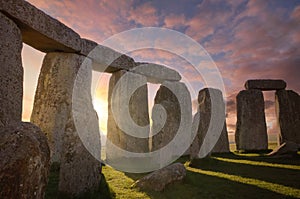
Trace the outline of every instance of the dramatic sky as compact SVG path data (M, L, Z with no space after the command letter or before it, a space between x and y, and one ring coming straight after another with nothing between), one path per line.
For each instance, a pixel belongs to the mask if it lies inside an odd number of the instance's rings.
M227 103L227 121L229 133L233 133L235 129L236 116L235 107L235 97L240 90L244 89L243 85L247 79L268 78L284 79L290 89L300 92L300 0L294 0L192 0L188 1L182 0L151 1L139 0L130 0L126 1L120 0L54 0L50 1L42 0L30 0L28 1L54 18L59 20L79 33L81 37L90 39L100 43L109 37L117 33L135 28L150 27L162 27L175 30L187 35L202 45L212 57L221 73L226 89L224 96ZM41 64L44 54L24 45L23 56L23 61L25 72L25 89L23 119L26 120L30 117L36 84ZM186 69L187 64L183 59L176 58L174 54L162 51L148 50L133 52L129 55L139 61L149 61L164 64L179 71L183 77L189 80L200 89L206 86L200 78L196 78L191 70ZM265 92L266 112L269 133L276 133L277 131L274 109L274 92ZM97 89L95 101L95 109L103 111L107 105L107 80L109 76L104 76L102 86ZM150 94L153 98L156 86L152 85ZM101 122L105 124L105 116ZM102 130L106 129L102 126Z

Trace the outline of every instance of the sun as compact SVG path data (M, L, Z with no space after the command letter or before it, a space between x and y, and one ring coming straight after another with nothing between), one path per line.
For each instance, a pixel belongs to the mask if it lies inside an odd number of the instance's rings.
M107 135L107 128L108 110L108 104L107 100L105 100L101 98L95 98L93 101L93 105L98 115L99 121L99 127L102 134Z

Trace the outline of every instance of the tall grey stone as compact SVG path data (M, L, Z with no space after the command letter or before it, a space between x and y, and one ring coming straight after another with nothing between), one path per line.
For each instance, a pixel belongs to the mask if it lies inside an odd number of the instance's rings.
M73 196L79 195L81 193L94 190L98 187L100 179L100 163L93 157L95 150L90 153L90 147L99 148L98 153L100 155L100 138L97 115L92 106L91 89L91 76L92 70L91 61L83 56L70 53L48 53L44 59L37 87L31 121L37 125L44 131L47 136L51 151L51 156L52 162L60 162L60 174L59 191L67 194Z
M107 149L106 158L110 161L117 158L121 158L126 155L117 152L114 148L115 146L126 151L138 153L144 153L149 152L149 132L150 130L149 125L148 98L147 81L145 76L128 72L122 70L112 74L109 84L108 103L107 137L106 148ZM143 129L144 136L138 133L138 129ZM134 88L138 83L140 87L136 89ZM135 91L131 93L134 89ZM125 114L129 113L129 115Z
M60 162L62 149L63 139L66 124L70 116L72 101L72 94L75 78L83 58L75 54L63 53L48 53L44 58L38 81L31 118L31 122L39 126L46 135L48 140L51 151L51 162Z
M153 123L152 130L151 151L155 151L160 150L160 158L165 159L172 157L178 157L184 154L190 145L191 130L192 122L191 99L190 94L185 84L181 82L177 82L165 81L160 87L157 92L154 100L155 104L152 113L152 119ZM163 151L162 149L166 147L169 144L169 151ZM159 111L159 109L163 110L165 111Z
M36 126L30 123L24 123L20 122L18 123L14 123L0 128L0 169L0 198L44 198L47 183L50 164L50 151L47 143L47 139L43 132Z
M275 92L276 110L277 116L280 128L279 140L280 144L281 144L288 141L293 142L300 144L300 95L295 92L291 90L280 90Z
M259 90L254 89L250 90L246 90L240 91L237 97L237 119L235 137L236 145L238 150L264 150L268 148L267 128L266 125L264 107L264 102L263 93Z
M12 122L16 122L21 121L22 111L23 84L23 70L21 56L22 44L22 40L21 33L19 29L15 23L1 13L0 14L0 78L0 127L7 125Z
M198 158L200 149L201 147L206 148L209 153L222 153L229 152L229 147L228 134L226 125L225 114L225 106L221 90L210 88L205 88L200 90L198 96L198 101L199 105L198 107L198 111L194 117L193 122L193 134L196 134L195 138L192 143L190 150L190 154L191 158ZM220 125L217 123L221 123L220 129L209 130L209 126L215 126ZM217 113L212 113L212 106L216 108ZM215 121L212 116L216 117L222 116ZM207 136L207 133L211 133L211 136ZM204 139L206 139L209 141L204 142ZM214 122L214 124L210 123ZM214 102L211 101L214 100Z

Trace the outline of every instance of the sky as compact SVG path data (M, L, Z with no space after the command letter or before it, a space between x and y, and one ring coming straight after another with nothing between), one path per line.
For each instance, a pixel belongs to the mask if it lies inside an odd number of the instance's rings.
M227 105L227 127L230 134L234 133L236 120L236 102L235 98L239 91L243 90L245 81L249 79L284 79L287 83L287 88L300 93L300 0L249 0L167 0L163 1L159 0L150 1L142 0L100 0L54 0L50 1L42 0L29 0L29 2L49 15L75 30L83 38L87 38L100 43L115 34L135 28L152 27L160 27L175 30L188 36L202 45L212 58L221 73L225 86L224 98ZM169 52L152 49L146 49L128 53L137 61L147 61L162 64L179 71L183 78L188 80L196 92L205 87L205 83L202 78L191 69L191 64L185 60ZM22 53L24 70L25 72L23 110L23 120L29 120L33 102L35 89L42 61L45 54L35 50L25 44ZM104 132L106 129L107 97L107 90L109 75L104 75L98 83L94 102L95 109L100 113L100 127ZM264 92L268 131L269 134L279 133L275 115L274 102L274 91ZM149 89L150 107L158 86L150 84ZM124 45L130 45L130 41L125 41ZM174 44L178 41L167 41ZM194 102L196 97L192 94Z

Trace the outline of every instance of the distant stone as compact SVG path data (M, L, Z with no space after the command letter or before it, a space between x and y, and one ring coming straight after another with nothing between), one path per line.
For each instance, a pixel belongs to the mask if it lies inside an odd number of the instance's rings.
M210 153L224 153L229 152L229 147L228 134L226 126L225 115L225 106L221 90L210 88L205 88L199 91L198 100L199 104L198 111L194 117L193 124L193 130L192 134L196 135L191 146L190 151L190 155L192 159L194 158L205 157L204 150L208 156ZM202 149L201 154L199 154L201 147ZM213 114L214 118L211 118ZM219 124L219 127L216 125ZM211 111L215 111L214 113Z
M147 190L160 191L164 191L165 187L175 182L178 182L183 180L186 175L186 170L183 164L179 163L175 163L166 167L153 172L145 176L137 181L133 186L136 187Z
M266 150L268 147L267 129L266 125L264 107L264 102L263 93L258 90L253 89L251 90L246 90L240 91L237 97L237 119L235 137L236 145L238 150L243 150L247 151L256 150Z
M257 89L266 91L271 90L281 90L286 88L286 82L282 80L278 80L267 79L263 80L249 80L245 83L245 87L247 90L252 89Z
M23 71L21 55L22 45L22 39L20 31L16 24L8 18L1 13L0 14L0 74L0 128L10 123L17 122L21 121L22 111L23 84Z
M46 14L42 11L38 9L26 1L20 0L0 0L0 11L12 19L20 28L22 33L23 41L27 44L41 51L46 52L62 51L65 52L80 52L81 48L81 40L79 35L71 29L66 26L62 23Z
M50 153L46 138L43 132L36 126L30 123L16 123L0 128L0 169L0 198L44 198L48 177L50 162Z
M276 91L275 95L276 105L276 111L279 123L280 129L279 140L280 144L281 144L287 141L296 142L294 143L300 144L300 95L295 92L291 90L279 90L281 91Z
M108 103L107 139L106 146L106 156L109 162L127 155L117 151L113 148L115 146L126 151L140 153L145 153L149 152L149 133L150 129L149 124L148 101L148 93L146 77L141 75L121 70L112 74L109 84ZM134 85L140 85L142 86L136 89ZM131 91L135 91L132 94ZM139 129L144 129L140 131Z
M136 63L137 66L136 67L131 69L131 72L137 73L143 75L147 77L147 81L155 84L160 83L160 84L164 82L165 81L179 81L182 79L181 78L180 74L176 71L165 66L157 64L151 63Z
M51 151L51 161L60 163L59 191L71 196L77 196L88 191L93 191L97 189L100 181L100 162L95 158L99 158L101 146L97 114L93 108L91 94L91 86L92 70L91 61L83 56L71 53L48 53L44 59L38 82L32 114L31 121L39 126L44 131L47 136Z
M270 153L269 152L268 156L277 157L291 157L295 156L300 148L300 144L296 144L296 143L289 141L287 141L285 142L276 148Z
M189 148L191 140L192 112L191 107L191 99L189 91L184 83L180 82L165 81L160 87L156 94L154 101L155 103L154 108L152 111L152 119L153 123L152 128L152 139L151 150L154 151L161 149L166 146L170 145L171 150L167 153L160 151L161 158L160 161L164 161L171 157L180 157ZM176 140L174 139L176 135ZM161 107L161 110L158 108Z

